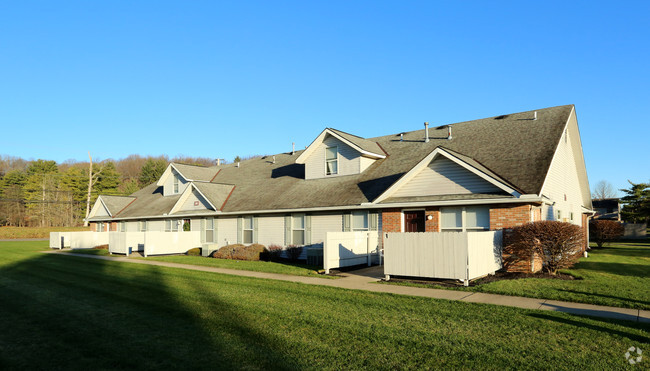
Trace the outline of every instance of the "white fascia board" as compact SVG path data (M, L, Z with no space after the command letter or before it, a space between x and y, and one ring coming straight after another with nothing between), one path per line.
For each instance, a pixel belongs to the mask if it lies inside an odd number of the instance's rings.
M174 163L170 163L163 174L162 174L160 178L156 184L158 186L163 186L166 180L172 173L172 169L176 171L183 179L189 182L193 181L193 180L186 177L172 164Z
M361 154L365 156L377 159L382 159L386 157L385 155L371 152L364 150L348 140L334 132L326 128L308 147L296 160L295 163L301 164L305 163L307 159L315 150L318 144L322 143L326 135L330 135L336 138L357 151Z
M183 214L182 217L202 217L225 216L272 214L320 212L359 210L395 208L419 208L429 206L451 206L474 205L497 204L542 203L542 197L529 197L525 199L517 198L507 198L464 200L432 201L377 204L368 203L357 205L305 208L245 211L231 212L225 212L215 211L211 213ZM155 215L149 216L118 218L113 220L130 220L153 219L161 219L168 218L173 215Z
M399 179L390 187L376 199L372 203L379 203L388 198L406 183L416 176L420 171L431 163L437 156L441 155L447 158L469 171L515 197L518 197L522 195L513 189L513 188L499 181L470 165L454 156L440 147L436 147L433 151Z
M168 214L170 215L173 214L180 210L178 210L187 200L192 192L193 189L196 189L199 194L204 198L209 205L213 207L214 210L218 210L217 209L203 193L192 183L189 184L191 185L187 187L179 199L174 205Z

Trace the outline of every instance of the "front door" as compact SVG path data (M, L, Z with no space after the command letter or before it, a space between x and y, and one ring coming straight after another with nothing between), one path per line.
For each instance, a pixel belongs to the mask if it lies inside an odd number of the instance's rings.
M404 231L407 232L425 232L425 213L422 209L417 211L404 211L404 224L405 222Z

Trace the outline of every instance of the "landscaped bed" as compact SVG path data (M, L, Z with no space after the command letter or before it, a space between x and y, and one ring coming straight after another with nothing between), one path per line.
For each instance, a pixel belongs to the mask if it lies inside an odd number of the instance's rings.
M391 280L395 284L452 289L558 300L640 309L650 309L650 241L638 241L634 242L614 242L603 248L592 248L588 258L583 258L572 268L559 271L565 276L559 278L551 278L543 274L525 278L515 274L504 274L475 281L469 288L445 282L413 280L408 278Z
M649 349L648 324L588 318L561 313L348 290L145 265L40 253L47 248L47 242L0 243L0 368L7 369L167 369L171 368L280 369L397 369L420 368L443 369L617 369L626 367L625 353L631 345Z

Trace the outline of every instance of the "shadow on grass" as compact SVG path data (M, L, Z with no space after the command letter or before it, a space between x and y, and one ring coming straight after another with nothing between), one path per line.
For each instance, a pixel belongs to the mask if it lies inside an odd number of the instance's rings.
M590 292L576 290L562 289L558 289L558 291L588 296L595 296L619 300L623 302L640 304L643 305L650 305L650 301L639 300L628 298L617 296L601 294Z
M0 369L46 369L54 367L65 369L143 369L182 368L192 369L213 368L247 368L278 369L304 367L282 356L282 345L255 330L245 318L241 318L232 304L220 299L219 294L209 290L210 277L196 277L197 273L145 265L126 265L109 261L39 253L33 258L0 268Z
M616 256L635 257L650 257L650 244L639 245L634 246L642 246L638 248L626 247L608 247L608 246L601 248L592 248L591 253L596 256L603 254Z
M586 328L600 332L602 332L626 338L639 343L646 343L650 342L650 337L638 335L633 333L614 329L596 325L597 324L585 323L588 321L578 321L542 313L531 313L529 316L545 320L557 322L577 327ZM623 320L617 320L605 318L591 317L590 320L608 323L616 322L619 325L629 328L636 329L643 326L635 322ZM583 315L575 315L582 319ZM621 349L621 355L625 350L626 349Z

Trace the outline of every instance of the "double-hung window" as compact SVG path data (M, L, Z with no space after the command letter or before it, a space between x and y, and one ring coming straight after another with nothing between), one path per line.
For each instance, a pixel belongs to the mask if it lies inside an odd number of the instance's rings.
M254 224L253 216L244 216L243 219L243 229L242 233L243 237L243 243L248 244L252 244L253 242Z
M326 175L333 175L338 174L338 149L337 145L332 147L326 147Z
M352 214L352 230L355 231L368 231L369 229L368 216L368 212L366 211L353 211Z
M138 225L139 225L139 231L142 232L146 232L147 230L148 225L147 221L140 221Z
M97 222L97 232L103 232L104 230L104 223L102 222Z
M207 218L205 221L205 242L208 243L213 243L215 239L214 236L214 218Z
M466 207L449 207L441 208L441 231L446 232L455 231L459 232L472 231L489 230L490 226L489 211L489 207L477 206L468 206Z
M174 175L173 184L173 192L174 194L178 194L179 192L179 179L177 175Z
M165 220L165 232L171 232L171 228L173 221L171 220Z
M119 231L122 232L126 232L126 222L122 221L120 222L119 223Z
M292 214L292 244L297 245L304 245L305 241L305 214Z

